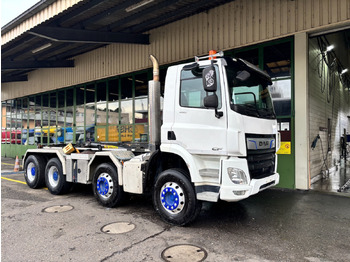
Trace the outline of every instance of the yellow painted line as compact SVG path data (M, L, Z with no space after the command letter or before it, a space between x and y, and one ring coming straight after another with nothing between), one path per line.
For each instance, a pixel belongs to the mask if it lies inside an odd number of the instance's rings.
M8 178L1 176L2 179L14 182L21 183L22 184L26 184L26 182L21 181ZM43 189L47 190L49 189L45 187Z
M6 180L19 183L24 184L26 184L26 182L21 181L8 178L1 176L1 178Z

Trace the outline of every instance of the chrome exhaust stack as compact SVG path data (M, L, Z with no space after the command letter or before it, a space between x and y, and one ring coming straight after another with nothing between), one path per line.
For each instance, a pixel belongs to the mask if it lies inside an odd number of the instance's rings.
M159 65L157 59L153 55L149 55L153 65L153 80L149 81L148 108L149 133L149 148L151 152L158 150L160 145L160 137L161 129L160 122L161 124L160 113L160 93L159 70Z

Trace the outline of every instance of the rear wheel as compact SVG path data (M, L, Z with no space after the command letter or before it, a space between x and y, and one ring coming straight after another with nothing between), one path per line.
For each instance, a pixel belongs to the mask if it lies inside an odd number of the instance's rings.
M62 165L58 158L53 158L48 161L48 162L46 166L45 173L45 179L46 185L48 188L51 194L57 195L67 193L71 187L72 183L70 183L66 181L66 177L63 173L62 169Z
M118 175L116 169L114 165L110 163L102 163L97 167L95 172L92 187L93 185L93 190L95 197L100 204L107 207L114 207L122 203L124 196L124 192L121 185L119 187L118 179Z
M170 169L162 172L157 179L153 194L153 203L156 210L158 212L162 219L171 224L183 226L193 221L199 215L201 208L201 202L197 200L194 188L188 177L188 174L181 170L175 169Z
M44 186L45 182L45 164L44 160L41 156L37 155L31 155L26 159L24 168L25 172L24 176L27 184L29 187L35 189Z

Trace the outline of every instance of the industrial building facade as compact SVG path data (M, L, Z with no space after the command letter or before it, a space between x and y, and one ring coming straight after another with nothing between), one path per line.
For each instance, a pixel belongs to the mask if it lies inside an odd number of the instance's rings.
M172 64L193 61L194 57L207 54L211 50L224 51L225 55L243 58L269 73L273 81L270 91L273 99L283 146L279 153L278 170L281 176L280 186L288 188L309 189L323 171L336 169L344 155L342 140L350 130L350 76L346 69L350 64L350 0L262 0L204 1L202 10L198 1L129 1L47 0L2 28L2 81L1 90L2 112L2 156L23 155L26 149L35 147L38 143L46 145L81 141L118 142L148 141L148 92L147 85L152 76L151 63L148 58L151 53L158 58L161 66L160 78L163 88L167 67ZM60 28L79 30L84 26L94 32L106 32L106 26L114 32L138 33L138 37L149 36L146 40L130 43L99 43L95 46L88 40L56 39L43 29L52 29L57 23ZM57 65L53 57L64 58L66 67ZM172 12L185 13L172 21L166 18L171 16ZM46 56L51 66L41 64ZM28 62L38 62L26 67L20 65ZM75 53L71 52L68 43L75 46ZM157 19L165 22L156 24Z

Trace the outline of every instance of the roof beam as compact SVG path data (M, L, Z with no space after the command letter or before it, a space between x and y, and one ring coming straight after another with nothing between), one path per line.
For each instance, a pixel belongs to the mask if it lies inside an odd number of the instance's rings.
M111 32L106 32L86 30L67 28L44 26L39 26L32 29L28 33L44 38L48 39L52 41L61 42L86 43L106 44L117 43L144 44L149 44L149 34L134 34Z
M20 76L1 76L1 81L2 83L11 82L19 82L28 81L28 79L27 75L22 75Z
M1 66L1 70L3 71L7 70L22 69L29 69L50 68L59 68L74 67L74 60L62 60L58 61L2 61Z

